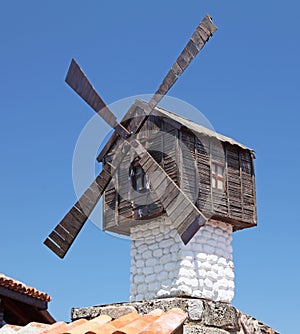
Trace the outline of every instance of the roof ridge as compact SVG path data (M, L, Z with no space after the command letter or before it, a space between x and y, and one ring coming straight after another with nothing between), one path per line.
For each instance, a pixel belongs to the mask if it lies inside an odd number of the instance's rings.
M52 299L51 298L48 294L30 286L28 286L24 283L13 278L9 277L2 273L0 273L0 286L3 286L2 287L19 293L25 295L41 300L48 302Z

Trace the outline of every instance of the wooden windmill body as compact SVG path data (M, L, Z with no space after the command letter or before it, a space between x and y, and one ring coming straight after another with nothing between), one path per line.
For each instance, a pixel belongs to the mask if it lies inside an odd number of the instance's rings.
M233 296L233 270L231 240L233 231L256 225L255 187L253 162L254 156L252 150L227 137L223 136L157 106L161 100L216 30L210 16L206 15L152 98L149 102L136 101L130 108L120 123L97 93L76 62L72 60L66 79L67 83L115 130L97 159L104 165L102 171L45 241L46 245L60 257L63 258L103 194L103 230L115 233L130 236L132 240L131 299L136 300L148 298L183 295L230 302Z

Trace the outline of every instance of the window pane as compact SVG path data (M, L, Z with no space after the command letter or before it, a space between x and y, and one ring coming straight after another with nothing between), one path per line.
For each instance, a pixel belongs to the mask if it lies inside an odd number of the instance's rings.
M216 188L216 180L213 176L212 178L212 187L215 188Z
M224 188L224 182L222 180L218 180L217 184L217 188L223 190Z
M212 172L214 175L216 171L216 167L215 163L212 163Z
M223 171L224 171L223 167L219 166L217 166L217 172L218 176L223 176Z

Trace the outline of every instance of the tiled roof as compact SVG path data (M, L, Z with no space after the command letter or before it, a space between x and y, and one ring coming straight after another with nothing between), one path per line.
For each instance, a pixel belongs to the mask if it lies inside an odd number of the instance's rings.
M0 330L0 334L61 334L65 333L72 334L83 334L87 333L92 334L152 334L158 333L163 334L170 334L175 332L183 323L187 319L187 314L179 308L173 308L167 312L157 309L144 315L140 315L135 312L124 315L114 320L109 315L101 315L91 320L81 319L75 321L68 324L63 322L57 322L51 325L47 325L38 323L31 323L23 327L18 327L6 325Z
M0 273L0 286L19 293L25 295L41 300L48 302L51 300L51 297L45 293L38 290L32 287L28 286L23 283L12 278L8 277L5 275Z

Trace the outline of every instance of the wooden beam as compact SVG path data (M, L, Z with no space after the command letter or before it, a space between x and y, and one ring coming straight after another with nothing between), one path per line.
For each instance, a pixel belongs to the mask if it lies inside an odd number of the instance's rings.
M0 329L3 325L4 317L4 312L3 303L0 297Z
M48 305L48 304L46 301L42 300L26 295L20 293L0 286L0 299L2 296L5 297L10 298L24 303L35 307L39 309L46 310Z

